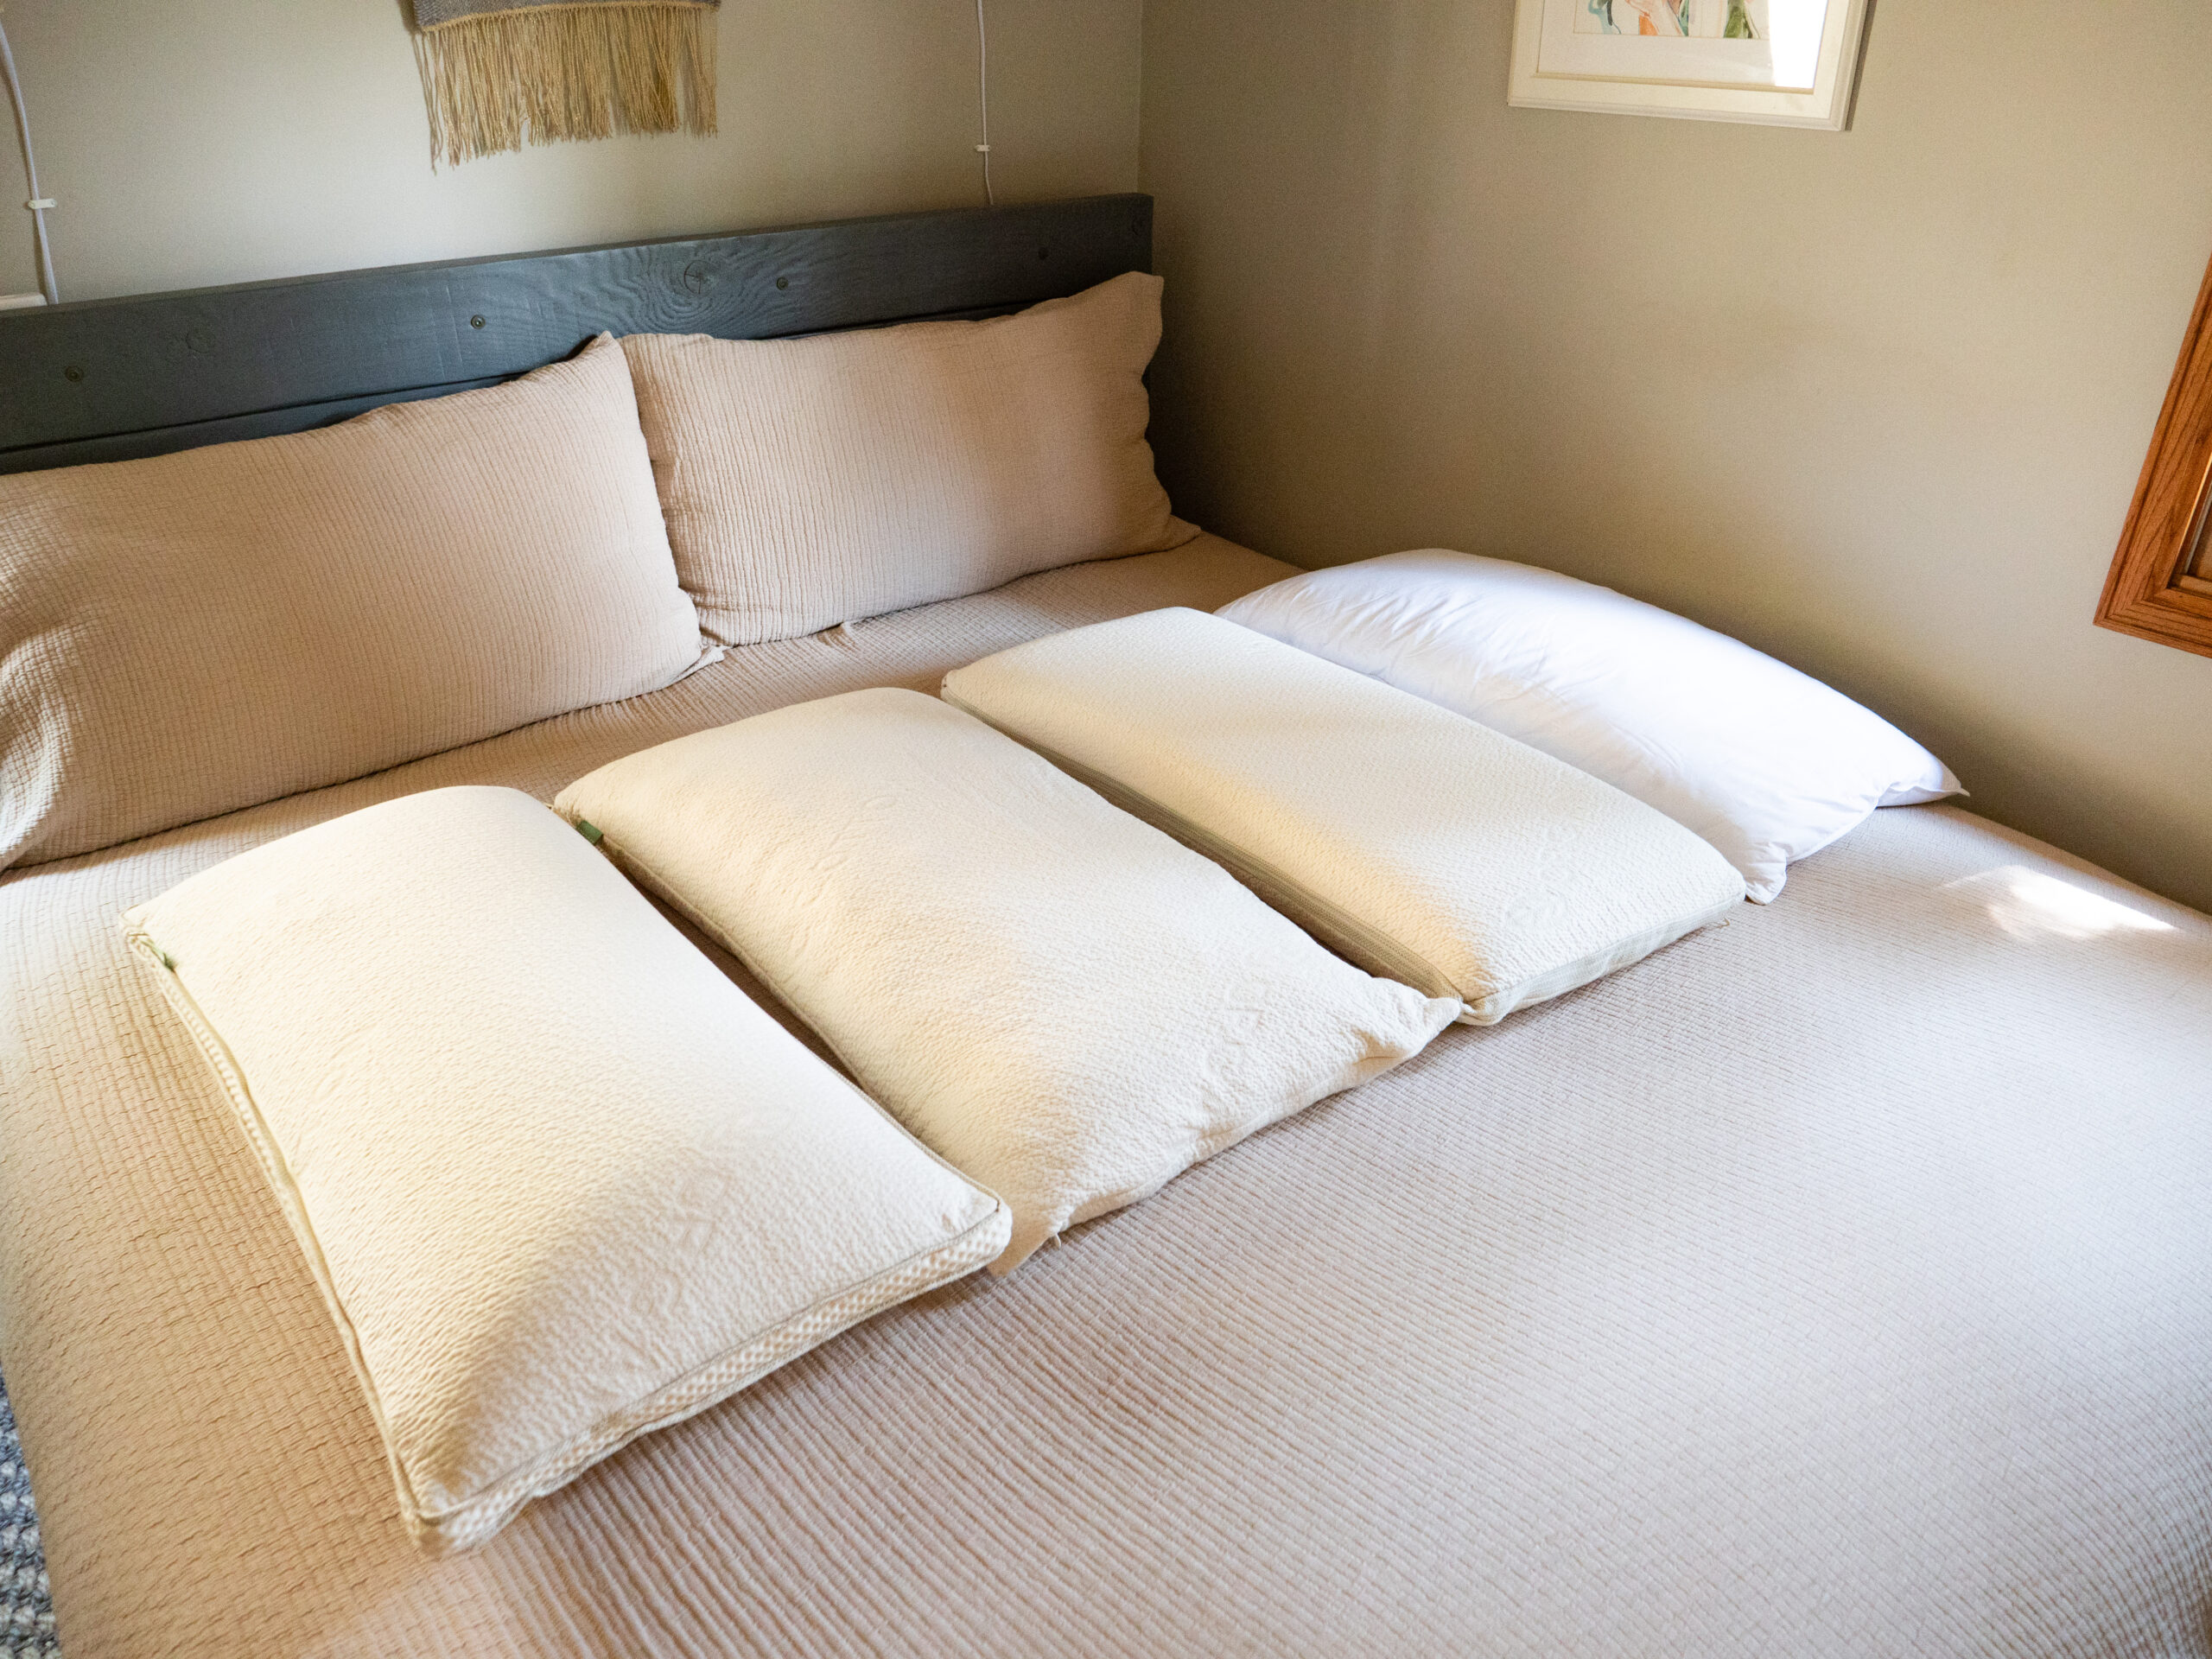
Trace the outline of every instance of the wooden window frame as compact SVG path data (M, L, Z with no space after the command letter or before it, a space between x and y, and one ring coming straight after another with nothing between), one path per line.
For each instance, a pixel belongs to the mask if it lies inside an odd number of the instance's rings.
M2102 626L2212 658L2212 539L2208 539L2208 520L2212 520L2212 270L2209 268L2094 619Z

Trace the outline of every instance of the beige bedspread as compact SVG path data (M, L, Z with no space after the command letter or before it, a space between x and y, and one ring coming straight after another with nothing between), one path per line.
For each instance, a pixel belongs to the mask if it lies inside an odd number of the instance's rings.
M36 1485L65 1649L73 1659L175 1655L1580 1655L2204 1654L2212 1643L2212 925L1952 808L1893 810L1794 872L1789 893L1601 983L1485 1030L1456 1028L1402 1070L1269 1131L998 1281L974 1280L852 1332L706 1415L639 1442L467 1555L432 1561L406 1542L373 1428L309 1276L211 1077L121 946L114 912L256 842L401 791L470 780L553 791L618 753L779 703L874 683L932 686L942 670L1040 631L1173 602L1212 607L1282 569L1211 538L1180 551L1035 576L997 593L759 648L646 699L575 715L373 778L0 880L0 1350Z

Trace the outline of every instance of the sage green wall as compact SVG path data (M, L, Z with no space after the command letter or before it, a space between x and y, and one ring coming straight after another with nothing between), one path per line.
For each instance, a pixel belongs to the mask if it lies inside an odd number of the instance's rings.
M2212 241L2212 5L2189 0L2089 7L2070 0L1880 0L1853 130L1844 134L1507 108L1511 0L1148 0L1144 20L1143 186L1157 194L1169 342L1154 378L1161 461L1180 510L1224 533L1308 564L1434 543L1529 561L1617 586L1748 639L1865 700L1937 748L1968 780L1980 810L2201 907L2212 908L2212 660L2095 629L2089 622Z
M554 146L432 174L419 80L397 0L13 0L3 12L32 108L45 188L62 203L50 217L64 297L84 298L331 270L977 202L974 0L728 0L720 27L721 135L709 141L672 137ZM1005 200L1135 188L1141 0L992 0L994 177ZM27 214L0 213L0 292L35 289ZM15 184L0 182L0 203L22 200ZM16 167L10 144L0 152L0 175Z

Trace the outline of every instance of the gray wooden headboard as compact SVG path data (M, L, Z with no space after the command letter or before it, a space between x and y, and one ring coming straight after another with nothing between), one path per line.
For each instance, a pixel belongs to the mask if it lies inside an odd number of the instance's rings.
M596 333L681 332L760 339L936 316L991 315L1074 292L1124 271L1150 270L1152 200L1129 194L1039 205L887 216L793 228L389 268L0 313L0 473L142 456L321 426L376 406L492 385L567 356Z

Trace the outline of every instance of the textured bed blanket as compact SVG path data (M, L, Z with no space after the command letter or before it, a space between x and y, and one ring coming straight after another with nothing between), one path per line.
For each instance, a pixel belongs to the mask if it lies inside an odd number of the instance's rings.
M1795 870L1785 897L1492 1029L1455 1028L1401 1070L1255 1136L1137 1208L1083 1227L1007 1280L965 1281L852 1331L710 1413L631 1446L467 1556L431 1560L407 1543L371 1421L311 1279L211 1077L124 951L113 912L247 845L403 791L475 780L551 792L616 753L770 706L872 683L931 686L946 668L1047 629L1175 602L1210 608L1282 569L1210 539L1182 550L1035 576L1000 592L743 652L662 693L558 719L404 769L0 880L0 1351L38 1492L62 1643L70 1656L976 1655L2180 1656L2212 1649L2212 924L1948 806L1891 810Z

